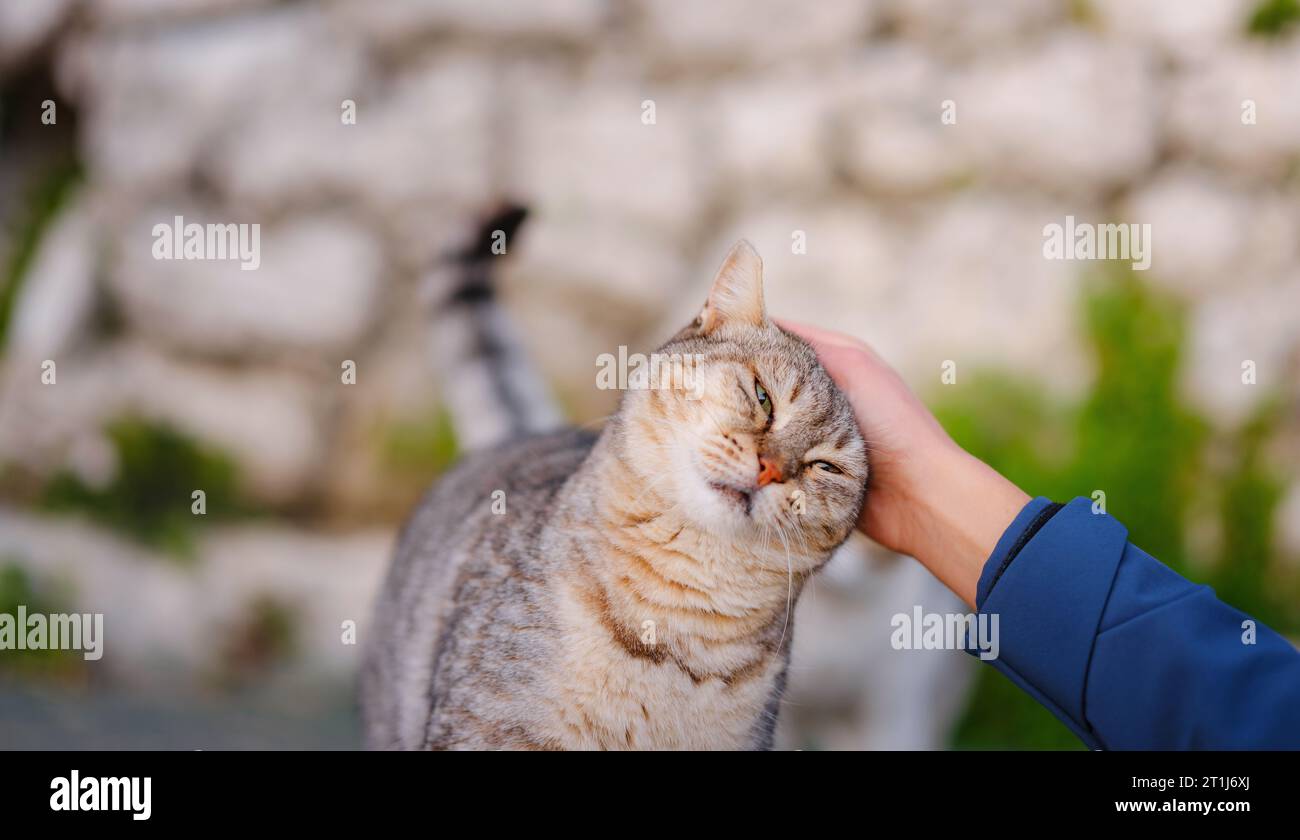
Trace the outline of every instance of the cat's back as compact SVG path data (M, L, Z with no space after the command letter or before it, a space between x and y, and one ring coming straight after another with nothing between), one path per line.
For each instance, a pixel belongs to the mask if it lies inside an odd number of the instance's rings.
M437 481L421 501L404 527L374 615L363 671L362 700L367 744L379 748L419 748L427 743L426 723L436 695L452 683L476 678L465 647L497 643L494 634L507 634L499 643L515 646L529 643L527 634L508 635L509 628L535 622L535 593L530 593L531 568L541 560L537 543L563 485L580 466L596 441L596 434L576 429L523 438L468 455Z
M420 562L428 559L428 549L442 549L446 537L457 531L468 531L489 521L489 517L509 514L516 531L520 517L537 516L588 455L597 437L596 433L573 429L528 436L467 455L433 485L412 513L400 537L393 573L398 574L407 560Z

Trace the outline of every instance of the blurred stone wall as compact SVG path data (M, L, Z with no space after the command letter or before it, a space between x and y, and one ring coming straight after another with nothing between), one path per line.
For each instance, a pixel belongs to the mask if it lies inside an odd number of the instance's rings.
M995 3L883 0L675 2L671 0L350 0L49 0L0 4L0 74L48 67L61 113L74 116L83 181L43 233L17 298L4 359L0 459L25 476L71 471L93 485L113 472L104 424L124 414L166 423L233 458L244 492L273 516L204 530L196 571L164 562L99 528L5 506L0 553L73 581L87 599L121 597L141 674L157 654L192 663L207 655L198 640L258 592L277 592L301 614L311 660L346 675L356 655L337 641L340 620L363 619L395 523L429 471L392 463L392 429L429 423L437 407L415 288L420 269L493 200L512 196L535 211L508 264L507 303L573 419L590 422L613 409L613 395L592 388L597 354L659 341L692 314L726 245L746 235L765 257L770 310L866 337L925 393L945 360L1031 372L1058 393L1076 394L1088 381L1074 316L1082 265L1042 258L1043 225L1064 220L1150 222L1155 256L1149 279L1187 297L1193 317L1186 389L1221 423L1240 420L1257 395L1240 384L1241 360L1255 360L1261 385L1275 385L1300 344L1300 38L1247 36L1247 0L1001 0ZM151 228L179 214L188 221L261 224L262 266L153 260ZM0 178L17 184L40 139L4 150ZM1300 544L1300 496L1291 492L1289 538ZM58 360L58 386L40 384L40 362ZM343 361L357 363L357 385L340 383ZM1245 99L1255 101L1257 124L1241 122ZM944 101L955 104L956 124L940 122ZM355 125L342 120L346 100L355 104Z

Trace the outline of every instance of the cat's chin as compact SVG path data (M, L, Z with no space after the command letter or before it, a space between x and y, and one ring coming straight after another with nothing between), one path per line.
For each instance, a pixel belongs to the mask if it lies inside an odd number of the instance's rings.
M747 518L751 516L752 510L752 496L749 492L718 482L709 482L709 487L731 507L744 514Z
M688 487L680 488L682 507L688 517L701 529L709 532L742 535L751 534L758 526L755 519L757 494L729 483L704 476L692 476Z

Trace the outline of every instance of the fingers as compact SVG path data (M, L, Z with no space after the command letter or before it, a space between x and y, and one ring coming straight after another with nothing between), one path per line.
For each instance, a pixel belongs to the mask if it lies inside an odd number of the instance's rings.
M888 368L888 366L868 343L845 334L802 323L783 319L774 319L778 326L801 337L811 344L828 368L848 359L840 354L828 352L834 349L850 350L861 355L858 360L870 366Z
M840 346L850 347L855 346L864 346L862 342L844 334L824 329L800 322L783 319L774 319L778 326L803 338L813 345Z

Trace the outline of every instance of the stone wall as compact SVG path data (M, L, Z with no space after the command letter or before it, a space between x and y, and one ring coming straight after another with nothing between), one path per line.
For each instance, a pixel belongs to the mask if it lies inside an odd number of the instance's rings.
M720 0L704 3L669 0L325 0L45 0L0 4L0 71L7 84L36 67L53 79L60 119L74 119L83 180L44 231L23 280L9 330L0 401L0 461L36 480L69 470L91 485L113 474L105 423L128 414L171 426L234 460L243 492L268 518L205 529L194 574L91 526L31 512L19 492L7 503L0 553L74 580L87 599L128 591L140 623L192 617L185 634L135 632L121 668L136 672L156 654L198 663L207 654L188 636L228 620L251 592L279 592L308 616L311 659L342 675L354 665L354 650L335 643L337 622L362 618L394 525L428 471L394 475L391 430L429 423L437 404L414 287L421 268L494 199L513 196L535 211L508 264L507 303L571 417L584 423L609 413L614 396L593 389L593 359L624 344L646 347L691 315L724 248L739 235L753 240L766 260L770 309L866 337L925 394L937 386L943 360L1023 371L1061 395L1079 394L1090 374L1075 328L1081 264L1043 259L1043 226L1072 215L1082 220L1150 222L1155 249L1149 280L1186 298L1193 326L1185 389L1220 424L1239 422L1258 396L1240 383L1241 360L1255 360L1261 385L1290 387L1300 346L1300 38L1249 36L1250 0L946 3L935 0ZM261 267L153 259L151 228L180 214L188 221L261 224ZM0 159L2 183L21 184L38 139ZM1300 495L1292 488L1286 539L1300 552ZM58 386L41 385L41 361L57 360ZM344 360L357 363L357 385L339 381ZM1258 120L1243 124L1243 100L1253 100ZM6 118L39 121L33 109Z

